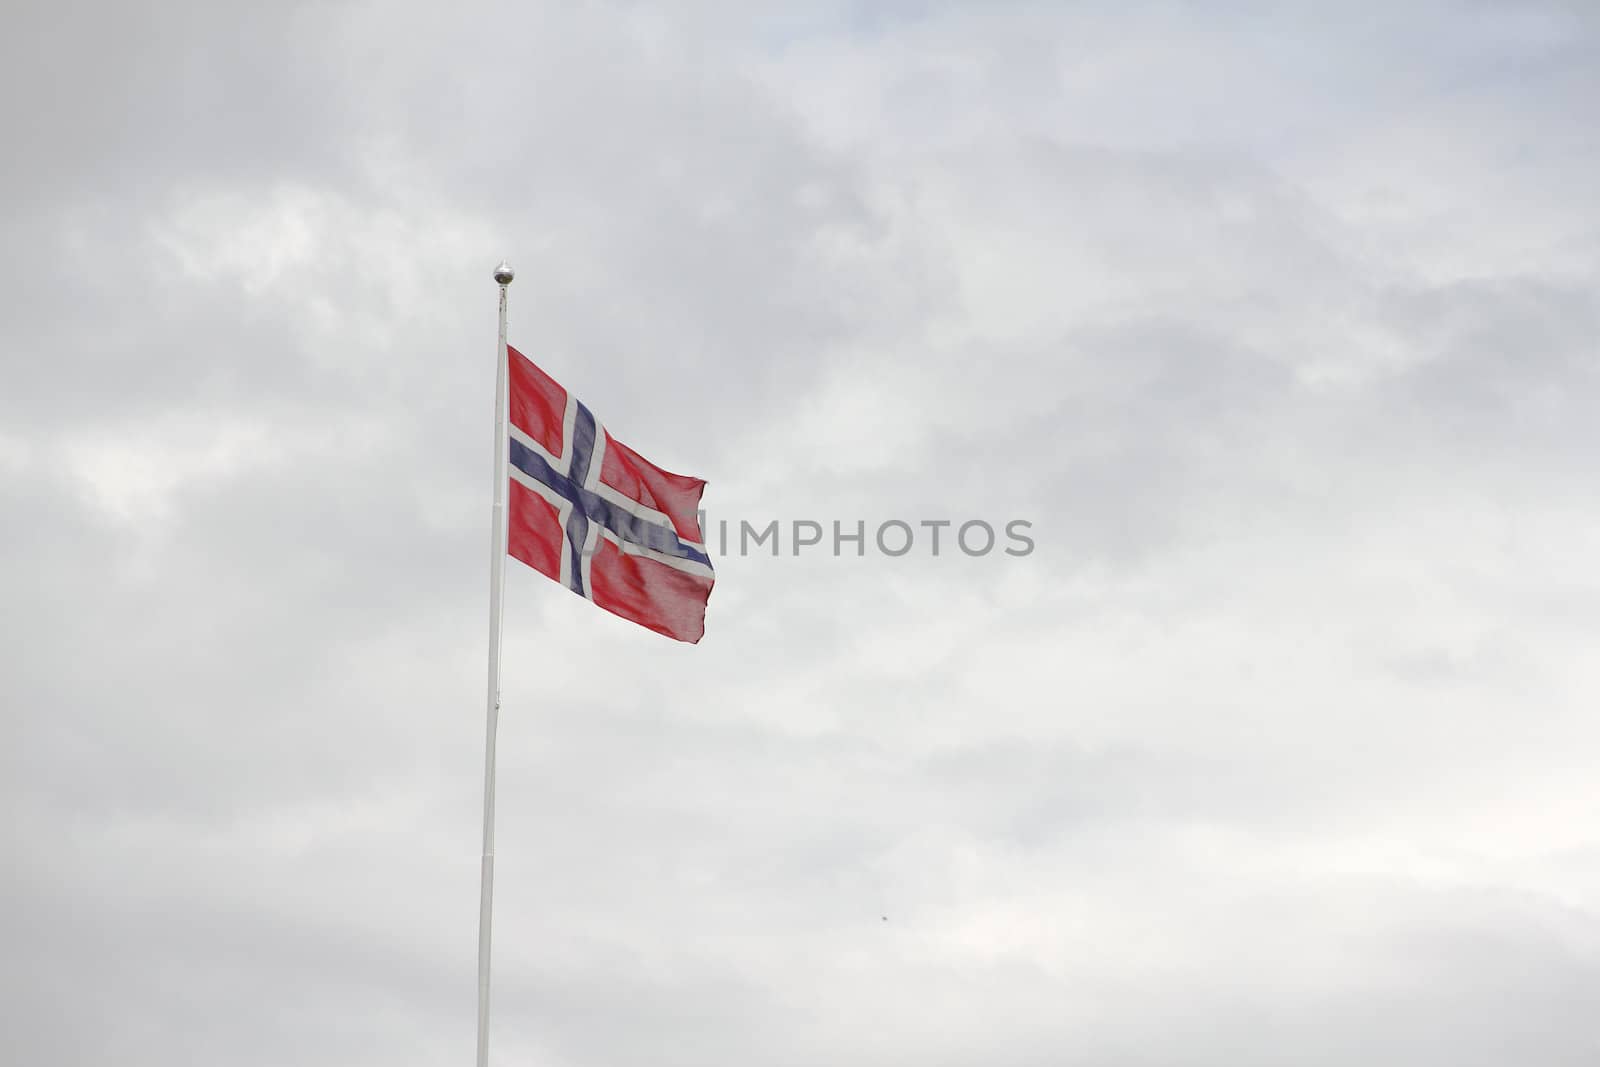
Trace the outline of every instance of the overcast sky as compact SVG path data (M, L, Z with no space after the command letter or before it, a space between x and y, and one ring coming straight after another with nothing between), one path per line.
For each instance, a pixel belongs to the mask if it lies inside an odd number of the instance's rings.
M856 2L226 4L33 2L9 9L0 56L0 340L0 638L4 1059L37 1066L469 1064L473 1034L497 260L512 261L511 340L585 401L617 436L666 468L707 477L711 520L783 523L781 554L722 555L701 645L678 645L606 614L517 563L507 576L492 1061L558 1067L1580 1065L1600 1063L1600 491L1600 9L1587 2L860 3ZM1032 523L1028 556L915 547L893 559L869 542L888 519ZM867 551L791 550L794 520L867 525Z

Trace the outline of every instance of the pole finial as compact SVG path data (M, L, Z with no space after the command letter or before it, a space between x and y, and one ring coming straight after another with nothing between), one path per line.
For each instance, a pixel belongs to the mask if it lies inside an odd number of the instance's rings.
M514 272L508 263L502 260L500 264L495 268L493 276L495 281L502 286L510 285L514 277Z

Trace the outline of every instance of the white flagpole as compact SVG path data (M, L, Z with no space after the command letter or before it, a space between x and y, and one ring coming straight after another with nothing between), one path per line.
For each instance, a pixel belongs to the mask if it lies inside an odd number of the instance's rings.
M480 879L480 918L478 961L477 1067L487 1067L494 856L494 834L496 739L500 698L500 663L504 566L507 553L505 507L508 474L507 383L507 291L515 273L503 260L492 275L499 286L499 341L497 355L494 480L490 577L490 611L482 857Z

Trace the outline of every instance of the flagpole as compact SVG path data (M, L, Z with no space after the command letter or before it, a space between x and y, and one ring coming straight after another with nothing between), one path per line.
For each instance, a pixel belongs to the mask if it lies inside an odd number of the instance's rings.
M504 567L507 550L505 510L508 473L507 384L507 294L515 273L503 260L492 275L499 286L499 340L497 354L494 481L490 575L490 607L482 854L480 876L480 910L478 960L477 1067L487 1067L493 886L496 742L500 696L500 664Z

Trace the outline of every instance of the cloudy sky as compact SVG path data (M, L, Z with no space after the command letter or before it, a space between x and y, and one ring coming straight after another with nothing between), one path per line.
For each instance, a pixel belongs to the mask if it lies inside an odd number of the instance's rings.
M781 554L723 555L702 645L677 645L605 614L517 564L508 572L492 1057L497 1064L613 1065L1591 1065L1600 1061L1600 658L1600 352L1600 17L1588 0L1192 4L847 2L218 4L177 0L12 7L0 53L2 578L4 1040L17 1064L465 1065L473 1051L496 261L512 261L511 337L634 447L668 468L706 476L712 520L784 523ZM1032 554L790 550L789 523L1031 522Z

